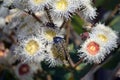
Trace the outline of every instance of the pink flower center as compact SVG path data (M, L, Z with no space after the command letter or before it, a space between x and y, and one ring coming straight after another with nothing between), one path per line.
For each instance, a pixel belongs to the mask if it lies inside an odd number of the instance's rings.
M29 66L26 64L22 64L19 68L19 73L20 75L24 75L28 73L29 71Z
M93 41L94 42L90 42L87 46L87 51L88 51L90 55L96 55L100 49L100 48L99 44Z

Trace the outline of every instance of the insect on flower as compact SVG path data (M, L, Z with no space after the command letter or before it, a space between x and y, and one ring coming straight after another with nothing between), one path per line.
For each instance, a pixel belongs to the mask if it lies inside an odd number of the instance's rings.
M53 40L54 40L54 44L56 47L57 49L58 47L58 54L60 50L61 51L62 51L63 54L61 55L64 55L65 60L67 60L67 55L66 57L67 52L68 52L66 47L65 40L63 38L59 37L54 37Z
M42 28L43 32L42 30L43 33L41 34L43 34L46 41L47 42L51 44L53 43L53 38L57 36L62 37L63 37L63 32L61 31L60 30L54 23L47 22L49 23L45 23L47 24L43 27Z
M46 26L52 28L56 28L57 27L54 23L48 22L47 24L46 22Z

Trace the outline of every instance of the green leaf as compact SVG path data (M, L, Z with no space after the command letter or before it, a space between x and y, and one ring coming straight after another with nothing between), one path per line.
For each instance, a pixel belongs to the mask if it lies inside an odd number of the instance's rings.
M113 10L116 6L119 2L120 4L120 0L103 0L105 1L103 5L103 7L104 7L109 10ZM106 4L107 4L107 5L106 6Z
M82 24L83 26L84 22L78 15L77 15L73 16L73 17L71 22L74 30L79 34L83 33Z
M98 6L102 5L105 0L96 0L95 6Z
M96 4L95 4L98 8L98 6L102 6L104 8L108 10L113 10L118 3L120 3L120 0L96 0ZM106 6L106 4L107 4L107 5Z
M110 23L109 26L113 27L111 28L113 29L119 32L120 32L120 16L116 16Z

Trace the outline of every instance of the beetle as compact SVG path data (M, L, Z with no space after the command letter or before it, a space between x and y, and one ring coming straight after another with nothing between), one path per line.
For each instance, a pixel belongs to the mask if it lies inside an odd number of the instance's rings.
M58 50L59 55L60 54L64 56L65 60L67 60L67 55L68 51L66 46L64 38L58 37L54 37L53 40L54 44ZM62 52L62 54L60 53L59 52Z

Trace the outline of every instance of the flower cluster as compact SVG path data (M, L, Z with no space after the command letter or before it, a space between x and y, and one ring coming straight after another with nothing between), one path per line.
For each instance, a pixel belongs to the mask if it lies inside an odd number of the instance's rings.
M26 16L28 17L23 17L25 18L21 20L24 21L20 23L18 27L17 25L16 33L16 37L18 41L18 44L14 46L15 48L14 47L14 52L18 57L20 59L24 61L25 62L34 62L38 63L44 60L50 64L50 66L54 66L63 64L64 56L63 57L63 52L61 51L59 55L58 51L61 50L61 47L60 45L64 43L59 42L63 40L64 40L63 37L64 39L64 34L55 24L48 22L44 24L46 25L43 25L38 22L31 16ZM56 43L60 43L60 44L56 46L58 47L55 46ZM24 16L20 16L18 17L22 17ZM59 40L57 39L60 39L60 41ZM60 49L56 49L59 48L60 48Z
M83 43L82 47L79 51L78 49L78 52L82 52L80 55L80 57L84 58L84 61L87 61L89 63L102 63L100 62L104 60L106 55L110 53L110 51L117 47L117 42L118 36L117 38L117 33L111 29L109 27L99 23L100 24L96 24L96 26L92 28L91 33L89 33L89 38L84 42L86 43Z
M89 17L91 19L95 18L96 14L96 8L93 8L91 4L93 2L90 0L14 0L13 2L16 7L20 9L26 10L26 9L34 11L32 12L37 12L46 10L46 8L49 9L50 13L52 17L53 18L57 19L59 18L63 18L68 19L73 15L71 14L75 14L77 12L81 14L85 19Z
M65 24L69 25L70 20L69 20L72 16L76 14L78 15L87 21L89 19L93 19L95 18L97 14L96 12L96 8L92 6L92 0L9 0L7 3L6 0L2 3L4 4L2 5L7 7L6 12L10 12L8 14L4 14L4 11L2 14L3 9L1 9L0 14L4 15L4 18L0 16L0 21L1 19L2 23L0 23L0 28L4 30L2 31L8 33L7 35L12 35L13 33L16 35L12 36L12 38L14 37L16 42L13 46L14 48L13 52L18 58L24 62L32 62L39 63L43 61L44 61L50 65L48 66L60 66L64 64L67 61L69 52L68 47L64 38L66 38L67 33L66 34L64 30L66 29ZM104 60L106 55L110 53L110 51L117 47L117 40L118 38L116 32L104 25L99 23L100 24L96 24L96 26L92 28L91 33L89 33L89 38L83 43L81 47L82 48L77 51L80 53L80 58L84 58L84 61L86 61L89 63L99 63ZM10 6L15 7L9 11L8 10L9 7L12 7ZM55 23L57 20L63 22L61 23ZM22 67L28 67L25 63ZM23 71L18 74L23 75ZM25 74L27 70L25 69ZM68 34L67 38L69 38ZM69 43L69 42L70 41L66 42Z

